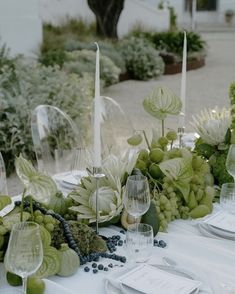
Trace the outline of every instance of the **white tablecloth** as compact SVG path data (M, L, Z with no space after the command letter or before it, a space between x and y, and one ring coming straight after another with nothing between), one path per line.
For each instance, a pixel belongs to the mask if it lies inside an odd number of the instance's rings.
M221 240L209 238L201 236L196 226L194 221L177 220L169 224L168 233L159 233L156 238L165 240L168 243L166 248L155 247L151 258L149 261L150 264L163 264L162 257L168 257L176 261L179 266L195 274L206 286L211 288L212 292L199 292L202 293L227 294L235 293L235 242L227 240ZM120 270L120 267L113 268L108 272L99 271L97 274L93 274L91 270L88 274L84 272L84 266L81 266L75 275L65 278L57 276L52 277L49 279L55 282L75 293L88 294L101 294L105 293L104 286L105 276L115 273L116 270ZM99 231L103 234L110 235L117 234L120 229L116 227L103 228ZM121 264L108 259L102 259L102 264L114 263ZM125 255L124 248L119 247L117 254ZM55 294L51 286L47 294ZM226 286L230 285L230 289ZM121 236L125 237L124 235L120 234Z

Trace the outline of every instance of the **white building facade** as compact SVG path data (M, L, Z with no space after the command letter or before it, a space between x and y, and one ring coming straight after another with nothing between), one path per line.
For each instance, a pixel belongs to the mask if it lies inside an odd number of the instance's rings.
M197 26L201 26L205 25L213 27L213 25L217 26L230 26L235 27L235 0L192 0L192 4L195 1L196 12L195 17L195 21ZM177 15L178 24L182 26L187 26L191 21L190 6L188 3L191 1L185 0L165 0L166 3L174 8ZM232 14L230 18L227 17L227 14ZM157 0L157 4L161 2L160 0ZM152 3L155 0L148 0Z

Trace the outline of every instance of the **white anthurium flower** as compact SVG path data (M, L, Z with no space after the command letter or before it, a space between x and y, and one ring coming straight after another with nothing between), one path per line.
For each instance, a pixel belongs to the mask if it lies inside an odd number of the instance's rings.
M164 120L167 116L168 114L173 115L178 115L180 112L182 107L182 103L179 97L174 94L171 90L165 87L158 87L153 90L151 94L145 98L143 102L143 106L146 112L147 112L151 115L160 120Z
M134 156L130 161L124 161L113 155L110 155L104 160L103 165L103 172L105 175L105 177L99 180L98 200L99 222L104 222L108 221L112 219L120 214L123 208L123 194L124 192L121 181L127 171L130 173L134 167L136 160ZM94 177L84 177L81 182L77 190L70 193L70 197L75 201L76 205L70 208L72 210L76 212L78 219L88 219L90 223L95 222L96 220L96 181Z
M191 123L204 142L210 145L214 146L224 142L226 134L231 123L231 119L230 110L223 108L221 110L216 107L216 108L212 110L208 109L203 110L199 115L193 116L193 122Z

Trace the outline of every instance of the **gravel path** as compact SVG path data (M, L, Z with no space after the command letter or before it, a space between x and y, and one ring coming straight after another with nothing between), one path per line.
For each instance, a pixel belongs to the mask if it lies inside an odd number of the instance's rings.
M190 126L191 116L198 113L205 107L212 108L216 105L220 107L225 106L229 106L228 90L231 82L235 81L235 32L223 32L221 33L203 33L202 36L208 45L207 51L206 66L200 69L187 72L186 124L186 131L192 131L192 127ZM151 130L153 123L156 127L157 122L152 119L148 114L143 111L142 104L143 98L150 93L155 86L162 85L166 86L173 90L176 94L180 95L180 89L181 73L180 74L164 76L156 80L146 81L148 82L130 80L112 86L106 89L103 94L112 97L120 104L131 120L136 129L142 129ZM22 191L22 187L17 177L13 174L8 180L8 190L11 195L16 195ZM176 129L177 125L177 118L172 117L167 120L166 126L170 128Z

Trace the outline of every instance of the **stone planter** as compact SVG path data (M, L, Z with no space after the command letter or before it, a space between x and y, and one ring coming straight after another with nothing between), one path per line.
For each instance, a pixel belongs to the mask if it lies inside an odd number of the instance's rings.
M167 75L181 73L182 69L182 63L180 62L181 63L166 64L165 66L165 70L164 74ZM197 69L203 67L205 64L205 60L206 59L202 58L197 60L192 60L187 63L187 71Z

